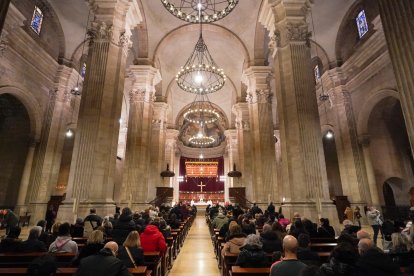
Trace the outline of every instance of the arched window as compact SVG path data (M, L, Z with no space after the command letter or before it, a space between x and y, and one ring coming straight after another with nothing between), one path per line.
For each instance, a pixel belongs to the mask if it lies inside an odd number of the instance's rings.
M358 14L356 18L357 28L358 28L359 38L362 38L368 31L368 25L366 17L365 12L364 10L361 10Z
M33 31L37 33L39 35L41 30L43 19L43 13L39 7L35 6L32 19L31 21L31 25L30 25Z
M321 78L320 73L319 64L317 64L314 68L314 72L315 82L318 82L320 79Z

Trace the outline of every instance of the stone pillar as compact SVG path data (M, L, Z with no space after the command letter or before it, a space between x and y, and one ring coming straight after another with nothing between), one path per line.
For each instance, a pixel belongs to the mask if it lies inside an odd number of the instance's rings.
M33 160L34 155L36 146L39 142L33 139L30 142L28 153L26 158L25 165L22 176L19 190L17 202L15 212L16 213L20 215L24 215L27 210L26 199L28 191L28 189L30 181L30 175L32 170Z
M4 24L8 10L10 2L10 0L2 0L0 3L0 34L1 36Z
M360 206L366 205L369 202L371 202L371 196L369 191L366 171L363 157L363 153L358 141L356 122L350 93L344 84L345 80L340 68L336 68L327 72L322 79L323 85L327 90L331 101L326 101L320 104L321 114L326 113L328 123L331 117L334 125L334 131L338 161L343 195L346 195L351 203ZM321 95L322 91L318 91L317 95Z
M147 65L135 65L129 67L129 74L133 79L132 89L130 93L130 105L125 159L123 183L123 190L125 193L122 198L130 206L135 209L145 207L147 203L155 197L150 198L149 187L150 172L153 168L150 167L150 156L151 132L153 113L155 86L161 79L158 69ZM160 172L158 171L158 178Z
M166 169L165 157L166 137L166 119L168 104L161 102L154 102L153 107L152 126L152 130L150 146L150 168L149 172L151 175L150 180L148 184L149 188L149 200L155 199L156 194L156 187L164 186L163 180L160 176L161 172Z
M226 177L223 179L222 180L220 174L218 177L220 181L223 180L224 182L224 202L229 202L229 188L230 186L229 177L227 177L227 173L229 172L231 167L230 164L230 155L228 149L228 147L227 146L225 152L223 156L224 168L224 174L222 174Z
M238 134L236 129L229 129L224 132L226 138L227 144L227 151L229 156L228 161L229 169L226 173L226 180L229 184L228 187L236 187L240 186L240 182L239 179L232 178L227 176L228 172L233 170L233 165L235 164L237 169L240 170L240 164L239 157L238 144L237 137L238 139Z
M280 132L283 186L280 195L286 199L283 209L286 216L291 216L295 210L313 220L322 215L336 221L337 220L336 211L329 199L327 179L323 150L318 109L315 94L315 88L311 58L308 26L306 17L310 9L311 0L287 0L281 1L271 0L263 5L260 20L268 30L275 30L271 34L274 42L275 72L275 80ZM266 21L262 20L264 14L268 14L271 20Z
M246 188L246 193L247 199L251 201L255 199L252 197L254 197L252 185L252 176L253 170L252 166L253 160L253 148L250 129L249 115L249 111L248 104L244 102L240 102L232 106L232 111L235 115L236 119L237 139L238 150L239 154L239 169L242 173L242 176L240 180L240 186Z
M372 164L370 152L370 138L368 134L361 134L358 138L359 142L363 149L363 154L367 176L367 180L369 189L370 199L369 204L378 208L380 208L381 204L380 206L379 194L374 171Z
M179 174L177 161L175 157L178 149L177 144L177 140L179 133L179 131L174 129L168 129L166 130L165 151L165 164L169 164L170 168L170 170L174 171L175 175L174 177L170 178L168 178L168 182L165 186L174 188L174 195L175 193L176 187L173 185L178 182L178 174ZM178 187L177 185L177 189L178 191Z
M394 71L396 78L401 100L401 104L412 152L414 155L414 66L414 45L413 41L414 37L414 1L410 0L378 0L379 5L380 15Z
M276 158L274 148L274 130L272 116L271 94L269 81L272 74L271 67L263 66L253 66L244 71L243 80L247 87L247 100L249 108L249 117L253 150L253 161L251 165L253 168L253 175L252 179L253 183L254 200L265 207L272 201L278 199L276 168Z
M125 66L128 50L131 45L129 38L132 30L140 21L140 16L132 16L140 13L136 0L88 0L94 13L94 21L88 33L90 37L90 43L87 62L88 66L82 94L82 99L79 114L79 118L66 197L62 210L62 215L66 220L76 216L83 216L87 214L90 207L96 208L99 215L104 215L114 212L115 208L113 193L119 126L125 76Z
M70 105L71 97L73 97L70 92L76 85L79 74L73 69L60 64L55 80L55 87L50 92L50 96L47 108L42 123L42 130L39 145L36 149L32 171L30 179L29 204L29 210L31 213L33 221L36 222L44 217L46 210L47 203L55 190L58 180L60 165L64 143L66 128L71 119Z

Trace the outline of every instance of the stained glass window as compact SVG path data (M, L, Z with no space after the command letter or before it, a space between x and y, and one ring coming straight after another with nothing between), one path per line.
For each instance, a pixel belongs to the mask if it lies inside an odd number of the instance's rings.
M314 68L314 74L315 80L317 83L320 79L320 74L319 65L316 65Z
M83 63L81 70L81 76L84 80L85 77L86 71L86 63Z
M33 14L33 16L31 22L31 28L39 35L41 30L43 18L43 14L41 10L40 10L36 5Z
M358 29L359 37L362 38L368 31L368 26L366 17L365 12L363 9L362 12L361 10L357 16L356 21Z

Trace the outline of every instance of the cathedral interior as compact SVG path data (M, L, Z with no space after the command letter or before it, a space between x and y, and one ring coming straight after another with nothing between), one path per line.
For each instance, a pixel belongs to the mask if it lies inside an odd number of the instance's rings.
M29 213L33 222L42 218L50 205L58 211L58 216L70 220L75 216L84 216L93 205L100 214L110 213L117 206L129 206L135 209L143 208L161 196L167 201L222 202L243 200L265 206L270 202L281 205L288 216L297 211L313 219L322 214L335 222L345 206L377 206L388 216L397 216L410 208L410 191L413 198L414 88L414 39L413 2L405 1L395 5L388 0L242 0L217 1L197 0L180 1L149 0L2 0L0 6L0 207L13 209L21 215ZM174 2L188 13L187 17L169 4ZM219 19L207 14L219 10ZM205 20L197 20L200 14L206 14ZM210 2L219 3L211 11Z

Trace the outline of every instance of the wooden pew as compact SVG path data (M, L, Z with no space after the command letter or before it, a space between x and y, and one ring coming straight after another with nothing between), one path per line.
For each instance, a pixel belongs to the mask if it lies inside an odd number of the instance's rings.
M16 268L12 267L14 268L0 268L0 275L27 275L27 268ZM76 272L77 268L67 267L58 267L56 275L65 276L70 276L74 274ZM128 269L131 274L135 276L147 276L147 270L146 266L140 266L136 268L130 268Z
M231 270L230 275L235 276L264 276L264 275L268 276L270 273L270 267L264 268L242 268L238 266L233 266Z
M148 269L152 271L151 275L154 276L162 276L162 257L160 252L144 252L144 263L148 268Z
M30 253L0 253L0 268L11 267L26 267L36 258L47 254L47 252L34 252ZM56 259L58 266L63 267L71 265L72 260L76 255L72 253L57 253L53 255L57 258Z
M310 246L312 251L321 252L331 252L337 245L337 243L311 243Z

